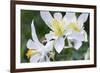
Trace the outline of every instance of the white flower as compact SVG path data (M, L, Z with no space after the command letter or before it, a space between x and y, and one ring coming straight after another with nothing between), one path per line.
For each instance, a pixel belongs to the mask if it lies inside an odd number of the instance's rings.
M30 58L30 62L37 62L50 61L48 55L47 54L52 50L53 46L53 41L48 42L46 45L44 45L41 43L40 42L38 39L37 35L36 34L34 23L34 22L33 20L31 24L32 34L32 39L29 39L26 46L27 46L28 50L29 49L26 55L27 55L28 58Z
M87 38L87 34L85 30L84 29L84 24L87 20L88 16L88 13L83 13L77 18L75 14L76 13L66 13L64 19L65 17L64 21L65 20L68 25L67 24L67 28L68 30L66 31L70 32L69 36L68 34L67 37L70 41L74 43L74 47L75 49L79 49L81 47L82 43L82 41L88 42L86 41L88 41Z
M66 33L67 28L66 30L66 24L64 20L66 18L63 18L61 13L54 13L54 14L53 18L52 15L47 11L40 11L41 18L43 19L46 24L52 31L51 31L47 34L45 36L47 41L49 41L53 39L55 40L54 43L54 47L59 54L63 49L65 45L65 42L64 42L66 38L65 36L64 38L65 34L69 34L70 33Z

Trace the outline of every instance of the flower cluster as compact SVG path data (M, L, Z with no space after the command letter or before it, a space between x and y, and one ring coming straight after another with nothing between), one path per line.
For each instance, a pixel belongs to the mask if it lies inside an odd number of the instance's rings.
M34 19L31 24L32 39L29 39L26 46L27 46L28 50L26 54L27 58L31 59L30 60L30 62L41 62L48 61L46 62L50 61L50 58L53 57L53 49L55 49L58 54L60 54L64 48L70 48L72 47L76 49L77 51L82 45L83 40L85 42L87 42L88 41L87 36L87 34L85 30L84 29L84 24L87 20L88 16L88 13L84 13L80 14L80 15L78 18L74 12L73 13L69 12L65 12L67 13L63 16L61 13L57 12L59 13L54 13L53 17L50 13L51 12L45 11L40 11L40 15L42 19L45 23L50 29L49 33L48 33L44 35L46 43L45 45L39 41L39 40L36 33L34 23ZM67 38L68 45L65 45L65 41Z

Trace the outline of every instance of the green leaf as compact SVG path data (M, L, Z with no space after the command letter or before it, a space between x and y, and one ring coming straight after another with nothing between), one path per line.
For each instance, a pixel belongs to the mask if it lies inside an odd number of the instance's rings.
M73 60L83 60L84 59L84 55L87 51L89 47L89 43L87 42L83 42L83 43L79 50L74 50L73 55Z
M26 56L27 49L25 49L21 48L21 63L29 62L29 58L28 60Z
M64 48L60 54L59 55L56 51L55 57L56 61L60 61L71 60L72 59L72 55L73 49L71 48Z

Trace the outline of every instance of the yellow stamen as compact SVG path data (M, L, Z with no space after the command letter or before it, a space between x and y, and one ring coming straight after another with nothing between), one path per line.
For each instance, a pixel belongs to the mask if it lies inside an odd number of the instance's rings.
M26 54L27 58L29 58L33 55L37 54L38 52L34 49L28 49L27 53Z
M65 24L61 21L59 21L55 19L53 19L52 23L52 27L54 32L57 37L58 35L58 37L63 35L64 31L64 25L62 24Z
M71 23L68 27L74 31L76 32L80 32L81 30L77 23Z

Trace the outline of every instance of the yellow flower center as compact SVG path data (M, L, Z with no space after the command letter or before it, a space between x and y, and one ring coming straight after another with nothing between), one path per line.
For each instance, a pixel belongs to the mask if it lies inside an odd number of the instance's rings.
M81 30L78 24L76 23L72 23L69 25L67 26L72 30L76 32L80 32Z
M38 52L34 49L28 49L27 53L26 54L27 58L29 58L33 55L37 54Z
M52 23L52 27L55 35L58 36L58 37L63 35L64 31L64 27L63 23L64 25L63 21L59 21L55 19L53 19Z

